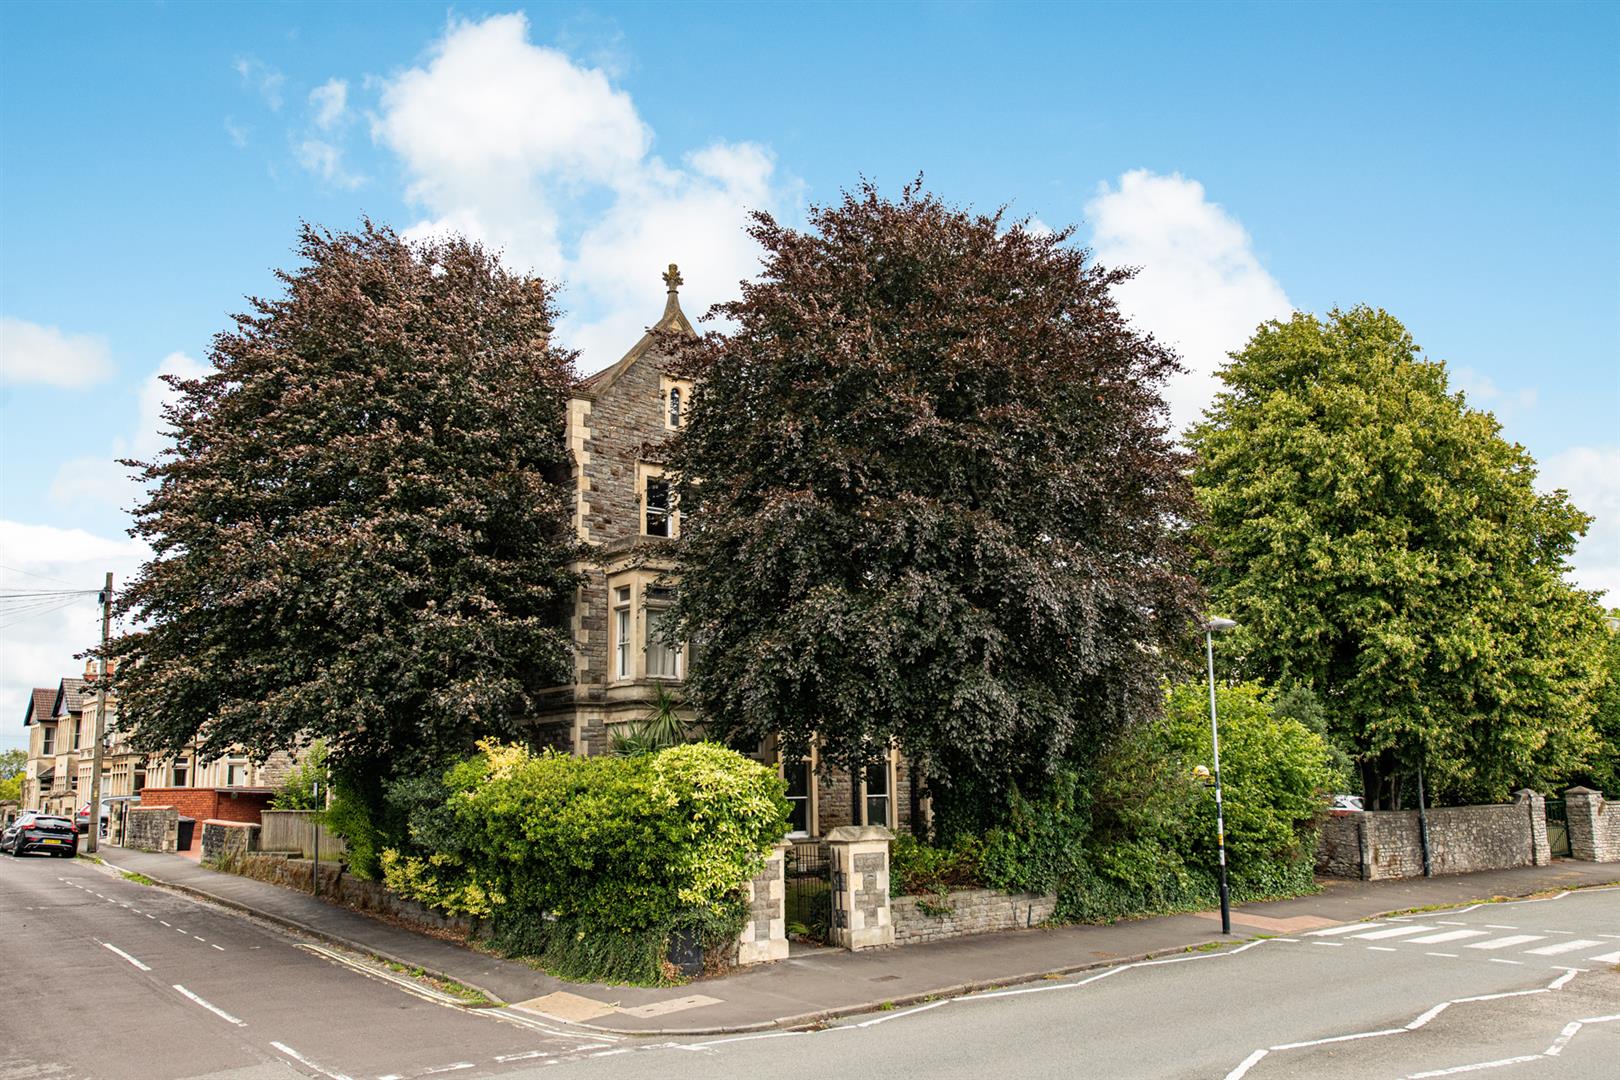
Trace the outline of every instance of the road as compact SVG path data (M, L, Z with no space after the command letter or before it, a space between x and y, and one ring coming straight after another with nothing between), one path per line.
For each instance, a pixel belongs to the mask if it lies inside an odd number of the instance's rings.
M1176 1077L1248 1080L1477 1075L1612 1080L1620 1057L1620 889L1591 890L1540 901L1479 905L1271 939L858 1017L823 1029L672 1041L611 1040L562 1025L515 1019L508 1010L467 1010L430 1002L315 953L283 933L163 891L124 881L85 863L0 859L0 967L12 992L0 1017L0 1078L326 1078L527 1077L568 1075L609 1080L847 1075L905 1077ZM93 989L96 1008L76 1022L62 1006Z
M620 1040L565 1031L561 1026L509 1015L507 1010L470 1010L438 1004L328 958L294 937L198 901L123 879L90 863L36 856L0 856L0 977L6 992L0 1008L0 1078L105 1078L109 1080L158 1080L225 1075L235 1080L281 1080L288 1077L414 1077L448 1071L467 1077L479 1066L508 1069L610 1048Z

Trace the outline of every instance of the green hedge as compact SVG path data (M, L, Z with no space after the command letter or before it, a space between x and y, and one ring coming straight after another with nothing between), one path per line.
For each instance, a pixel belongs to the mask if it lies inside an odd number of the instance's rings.
M668 935L686 929L719 946L741 929L743 888L787 829L784 783L771 769L714 744L688 744L645 756L584 758L487 743L480 754L449 769L441 781L396 786L392 799L407 808L413 850L389 849L382 854L383 877L392 891L452 913L489 919L492 945L510 954L534 957L556 974L576 979L658 982Z
M1165 714L1145 723L1088 763L1062 770L1039 796L1012 795L997 825L979 836L957 835L941 848L905 844L896 851L895 893L924 892L958 884L1057 894L1059 920L1101 922L1142 915L1206 909L1218 903L1216 829L1212 791L1193 776L1195 766L1212 764L1207 685L1191 683L1168 690ZM1295 719L1278 715L1267 692L1256 684L1218 689L1230 881L1236 903L1312 892L1316 825L1335 780L1330 749L1320 736Z

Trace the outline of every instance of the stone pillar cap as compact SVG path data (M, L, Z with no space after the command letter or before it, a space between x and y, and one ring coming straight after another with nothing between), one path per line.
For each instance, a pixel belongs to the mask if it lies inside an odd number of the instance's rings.
M895 835L887 827L874 825L860 826L849 825L836 827L826 834L825 839L830 842L883 841L892 841Z
M1566 790L1565 794L1579 794L1592 795L1601 794L1597 790L1582 786L1576 786Z

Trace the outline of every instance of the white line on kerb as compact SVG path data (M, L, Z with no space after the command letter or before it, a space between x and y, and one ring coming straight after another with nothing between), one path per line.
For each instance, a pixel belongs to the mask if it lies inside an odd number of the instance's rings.
M107 942L102 942L103 946L124 959L142 971L151 971L150 966L137 959L126 952Z
M173 984L173 988L189 999L217 1015L223 1019L237 1026L246 1026L246 1022L228 1013L203 999L180 984Z
M426 1069L422 1071L421 1075L431 1075L445 1073L467 1069L475 1067L473 1062L459 1062L450 1065Z
M290 1047L278 1042L271 1041L271 1046L309 1068L313 1069L332 1080L354 1080L345 1074L328 1071Z

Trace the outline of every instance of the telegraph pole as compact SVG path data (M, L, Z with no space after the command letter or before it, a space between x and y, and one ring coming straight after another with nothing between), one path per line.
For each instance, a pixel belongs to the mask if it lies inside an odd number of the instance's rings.
M114 575L108 571L100 598L102 606L101 645L99 657L98 690L94 730L87 850L91 855L98 851L100 823L101 781L108 678L108 665L107 650L109 641Z

